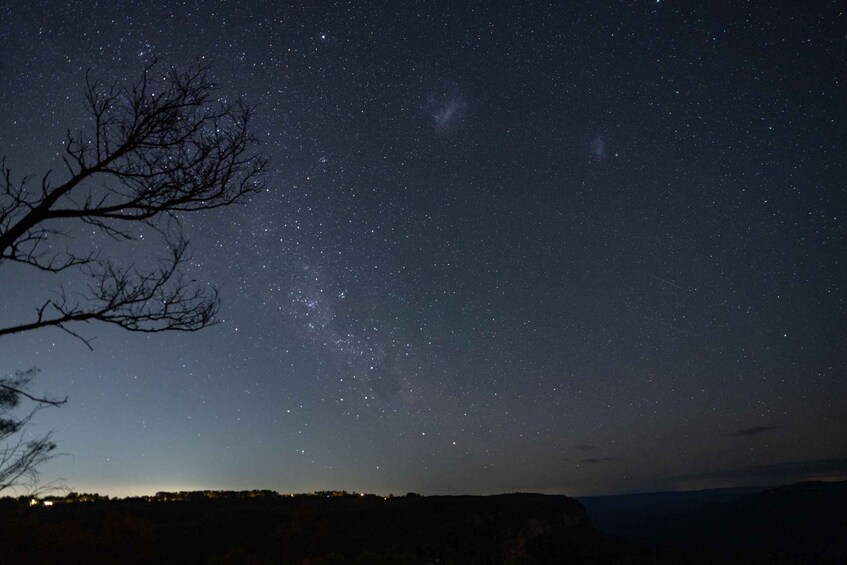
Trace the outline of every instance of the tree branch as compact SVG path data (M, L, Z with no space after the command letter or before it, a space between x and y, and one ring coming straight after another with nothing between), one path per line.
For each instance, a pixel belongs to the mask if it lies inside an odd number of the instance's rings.
M199 65L181 73L152 62L133 83L116 82L106 86L86 75L85 101L89 119L88 127L67 131L63 158L68 178L54 186L50 170L42 176L38 189L31 188L28 177L16 182L4 161L0 164L0 262L19 263L51 274L76 269L89 278L88 295L70 301L60 286L58 297L40 308L34 321L0 328L0 337L52 326L64 330L90 347L90 341L67 327L71 323L101 321L139 332L194 331L213 324L218 305L217 290L187 280L178 270L187 259L185 241L179 233L175 244L165 237L172 256L157 269L143 273L131 268L122 268L95 252L80 252L72 248L56 251L56 238L68 237L67 226L78 221L117 241L135 239L134 222L165 234L163 226L185 213L208 210L243 202L263 188L262 176L268 160L256 150L258 140L252 132L252 109L241 101L228 102L216 96L217 87L210 78L208 66Z

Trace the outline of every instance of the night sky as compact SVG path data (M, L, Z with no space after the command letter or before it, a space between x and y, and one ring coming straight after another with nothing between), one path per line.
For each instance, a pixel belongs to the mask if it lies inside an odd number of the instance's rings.
M74 329L93 340L94 352L64 332L44 330L0 339L0 373L40 367L34 391L70 397L66 407L41 411L30 432L54 430L61 454L42 468L45 481L62 477L73 490L122 495L181 489L273 489L282 492L340 489L381 493L485 493L527 491L580 495L786 482L812 477L847 477L847 271L845 267L847 21L839 2L689 2L675 1L514 3L434 2L0 2L0 150L15 175L64 174L58 160L66 128L84 125L83 87L86 68L105 80L134 79L152 58L184 68L199 58L211 63L222 94L257 106L255 128L271 161L266 190L244 205L182 217L194 251L189 276L221 287L221 324L198 333L140 335L92 323ZM0 318L5 326L33 318L39 299L62 279L6 264L0 271ZM118 245L79 225L75 240L127 262L149 260L162 250L147 240Z

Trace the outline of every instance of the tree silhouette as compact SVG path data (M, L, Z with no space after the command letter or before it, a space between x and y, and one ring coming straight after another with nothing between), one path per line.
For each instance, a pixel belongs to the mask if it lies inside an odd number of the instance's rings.
M27 441L23 437L22 430L39 410L48 406L58 406L65 403L66 399L59 400L35 396L27 392L27 387L37 371L33 369L16 372L13 376L0 378L0 440L3 446L0 450L0 491L13 486L33 487L38 483L38 465L49 459L56 446L48 433L41 437ZM23 402L29 402L31 406L24 416L12 417L11 412L20 407Z
M189 259L187 242L178 219L183 214L218 208L242 202L263 188L261 176L267 158L257 151L257 139L251 128L252 109L240 100L230 102L220 96L206 65L198 65L182 72L151 62L135 81L116 81L106 85L85 75L85 106L88 122L83 128L68 131L63 144L64 177L57 183L49 170L35 183L32 176L16 180L4 157L0 163L0 268L13 262L58 278L52 297L37 305L31 319L0 322L0 337L46 328L60 328L91 348L91 339L78 332L82 323L101 322L137 332L195 331L214 324L219 302L217 289L187 278L181 269ZM134 240L142 225L159 235L165 255L150 269L117 262L93 248L70 244L75 228L86 226L117 241ZM32 470L53 447L47 437L13 462L0 464L0 489L3 473L20 463ZM45 400L27 396L25 386L33 375L23 372L4 382L7 406L23 396L41 406ZM83 290L68 291L64 274L73 271L87 280Z

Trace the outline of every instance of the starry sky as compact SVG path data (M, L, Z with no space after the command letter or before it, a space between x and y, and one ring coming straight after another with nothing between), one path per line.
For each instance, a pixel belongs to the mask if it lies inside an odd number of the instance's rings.
M136 1L0 2L0 151L16 175L40 175L57 164L65 129L82 125L84 71L109 80L134 78L153 56L171 66L210 61L223 94L256 105L256 131L271 162L266 190L247 204L182 218L194 252L189 275L221 287L221 324L197 333L141 335L92 324L74 329L93 340L93 351L63 332L45 330L0 339L0 372L40 367L34 391L69 397L67 406L41 412L29 433L54 432L61 454L42 468L45 480L63 478L73 490L123 495L180 489L273 489L282 492L340 489L381 493L485 493L527 491L581 495L787 482L806 477L847 477L847 318L845 314L845 167L847 163L845 15L839 2L470 2L206 2ZM0 271L0 315L5 325L31 318L40 298L60 281L55 277L6 264ZM155 245L111 243L80 226L75 239L129 263L156 255Z

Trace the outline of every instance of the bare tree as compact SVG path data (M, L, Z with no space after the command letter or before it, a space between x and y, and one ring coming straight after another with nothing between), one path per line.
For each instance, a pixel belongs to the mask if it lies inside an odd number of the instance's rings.
M88 121L81 129L69 130L63 143L64 178L56 182L52 170L42 175L39 182L28 176L16 181L4 158L0 163L0 268L13 262L55 277L74 270L74 280L81 276L88 280L83 291L67 289L68 277L58 276L54 295L36 307L31 319L0 322L0 337L46 328L59 328L91 347L90 338L79 333L79 324L97 321L137 332L196 331L214 323L219 303L217 289L187 278L181 270L189 258L179 219L182 214L218 208L241 202L262 189L261 175L267 160L257 149L257 139L251 128L252 109L239 100L230 102L220 96L206 66L198 65L182 73L154 62L146 66L136 81L105 84L86 76L85 105ZM151 269L118 262L73 242L74 227L88 226L117 241L133 240L143 225L160 235L166 255ZM18 464L31 471L53 449L48 437L18 453L15 464L0 459L0 490L4 483L4 473L15 477ZM41 406L46 399L27 398L24 380L1 380L6 400L25 397Z
M260 174L267 160L255 151L257 141L250 128L251 109L239 100L232 103L214 97L216 89L203 65L187 72L163 70L155 63L146 67L138 80L129 85L117 82L105 87L97 81L86 80L86 106L91 122L87 128L68 132L64 145L65 181L54 185L51 170L44 174L38 187L28 177L16 183L3 160L0 200L0 266L11 261L54 274L77 268L90 278L87 296L70 295L59 285L56 297L38 306L33 320L0 328L0 337L52 326L81 337L69 327L78 322L100 321L143 333L170 330L195 331L213 323L218 304L217 293L181 276L180 267L188 258L185 238L164 224L184 213L208 210L237 203L261 189ZM144 272L117 264L95 252L56 248L58 238L71 236L68 226L73 221L89 225L118 240L134 239L132 224L144 223L162 234L169 252L158 268Z

